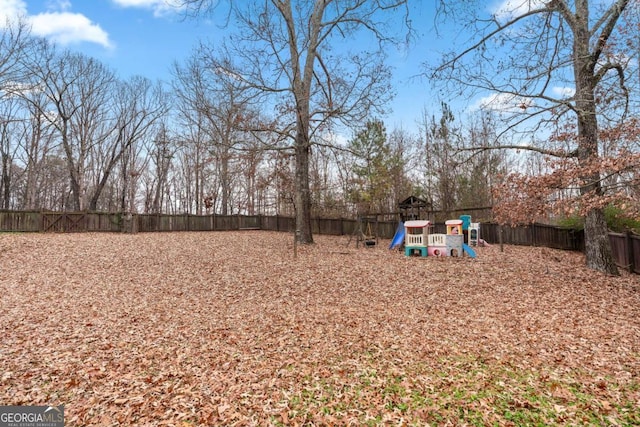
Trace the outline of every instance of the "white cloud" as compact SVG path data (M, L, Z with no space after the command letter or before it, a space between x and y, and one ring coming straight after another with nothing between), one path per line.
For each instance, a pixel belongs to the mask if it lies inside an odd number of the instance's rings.
M70 9L71 9L71 1L69 0L48 0L46 4L48 10L57 11L66 11Z
M575 94L575 88L567 87L561 87L557 86L552 88L552 92L553 94L561 99L565 99L570 98Z
M107 33L98 25L94 23L84 15L75 13L65 12L48 12L35 15L28 17L32 27L32 32L36 35L48 38L60 44L65 45L83 42L95 43L103 46L107 48L111 48L112 44Z
M528 109L539 105L534 98L513 94L500 93L489 95L481 98L474 102L467 110L474 111L480 110L514 114L527 112ZM575 95L575 89L570 87L554 86L550 91L553 96L560 100L566 100Z
M14 20L22 16L31 27L33 35L44 37L62 45L85 42L95 43L108 48L113 47L107 32L84 15L70 12L71 4L70 0L51 0L46 3L48 12L32 15L28 14L26 3L22 0L0 0L0 27L6 25L7 19Z
M527 13L534 10L540 9L545 6L546 0L502 0L501 2L492 7L490 11L498 20L502 21L509 20Z
M0 0L0 28L5 27L8 19L10 20L15 19L19 17L26 17L27 13L27 10L25 2L21 0Z
M38 92L40 89L36 86L21 82L9 81L2 84L4 85L0 87L0 91L5 96L10 98L18 96L18 94L22 95L27 94L31 92Z
M130 8L143 8L152 10L156 17L168 15L182 9L181 0L112 0L112 2L121 7Z

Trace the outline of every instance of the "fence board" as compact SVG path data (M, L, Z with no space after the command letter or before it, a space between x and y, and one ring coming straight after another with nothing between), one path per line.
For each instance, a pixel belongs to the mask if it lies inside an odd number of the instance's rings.
M611 245L613 257L616 264L619 267L634 273L640 274L640 237L627 232L628 233L609 233L609 240Z
M86 215L88 215L84 212L68 212L64 213L50 212L42 212L42 230L46 232L59 232L63 233L72 232L84 232L88 231Z
M14 211L2 210L0 213L0 230L3 231L26 232L36 232L41 230L41 213L38 211Z
M567 250L583 250L584 246L584 235L583 231L574 230L542 224L534 224L518 227L502 226L502 243L509 244L531 246L541 246ZM480 238L490 243L500 243L500 225L493 223L482 223L480 229Z
M322 234L335 235L344 235L344 220L340 219L329 219L315 218L312 223L313 227L312 229L314 233Z
M628 261L628 255L626 251L627 242L624 234L616 233L609 233L609 240L611 245L613 256L615 262L618 266L623 268L628 269L629 266Z
M631 235L629 232L630 242L630 247L627 249L631 252L630 259L633 261L631 271L634 273L640 274L640 236L636 235Z
M122 226L122 220L121 215L116 215L108 213L93 212L85 214L85 219L86 231L99 232L116 232L121 230Z
M261 220L261 216L257 215L250 216L239 216L239 229L261 229L262 227Z

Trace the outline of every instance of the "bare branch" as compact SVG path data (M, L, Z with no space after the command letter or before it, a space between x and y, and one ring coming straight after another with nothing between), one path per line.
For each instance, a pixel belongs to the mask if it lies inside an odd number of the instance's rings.
M470 147L459 148L458 151L463 152L467 151L480 152L494 150L518 150L534 152L544 155L561 158L576 158L576 152L568 152L565 150L555 150L547 149L533 145L504 144L500 144L498 145L493 145Z

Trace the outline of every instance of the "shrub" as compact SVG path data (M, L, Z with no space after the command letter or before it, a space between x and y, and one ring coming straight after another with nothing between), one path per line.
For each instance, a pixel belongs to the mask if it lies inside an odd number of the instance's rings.
M635 233L640 234L640 220L626 217L621 209L612 205L610 205L605 208L605 216L607 223L609 229L614 232L623 232L630 230ZM560 219L558 223L560 226L581 231L584 227L584 218L579 216L571 216Z

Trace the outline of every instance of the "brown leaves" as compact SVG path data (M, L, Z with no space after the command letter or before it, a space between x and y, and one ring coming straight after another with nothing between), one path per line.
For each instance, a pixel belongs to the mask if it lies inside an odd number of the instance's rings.
M542 218L547 218L551 214L566 216L576 215L583 216L591 210L612 205L617 206L621 212L631 218L640 218L640 196L637 192L640 176L637 172L640 168L640 154L621 149L604 156L591 157L583 159L565 158L548 162L546 171L533 176L514 172L504 177L503 181L492 190L497 201L494 207L494 216L500 223L523 223L536 221Z
M539 423L562 422L579 424L583 415L635 420L623 408L640 401L637 390L640 371L640 287L638 276L608 277L584 269L580 254L537 248L509 247L501 254L498 247L478 248L478 258L438 259L406 257L381 245L366 250L346 246L347 238L316 236L316 245L298 247L298 257L294 260L290 235L264 232L221 233L32 235L0 235L0 324L3 336L0 346L0 399L7 404L66 404L67 425L308 425L313 424L460 423L462 419L507 425L512 413L537 414L552 410Z

